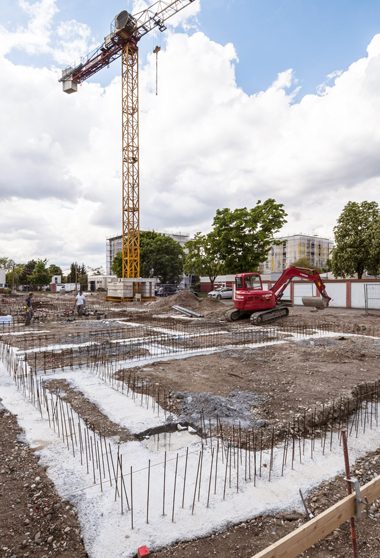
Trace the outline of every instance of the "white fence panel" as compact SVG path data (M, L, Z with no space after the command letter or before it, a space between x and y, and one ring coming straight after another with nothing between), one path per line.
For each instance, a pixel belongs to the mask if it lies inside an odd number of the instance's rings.
M332 299L329 304L329 307L346 307L346 285L345 281L340 283L325 283L327 293Z
M291 288L290 283L286 288L283 294L282 299L285 300L290 300L291 296ZM264 281L263 284L263 288L264 290L268 290L273 286L274 282L268 282Z
M305 284L303 283L299 283L295 281L294 284L294 305L303 305L302 301L302 297L309 296L317 296L317 292L318 292L314 284L312 283Z
M374 284L365 284L364 286L365 302L365 306L366 310L375 309L380 309L380 283Z
M365 296L364 287L365 283L351 283L351 307L354 308L365 308Z

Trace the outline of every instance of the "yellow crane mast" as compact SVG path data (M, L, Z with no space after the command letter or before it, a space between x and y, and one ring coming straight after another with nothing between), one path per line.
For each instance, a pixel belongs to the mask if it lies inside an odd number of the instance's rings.
M62 71L62 76L59 81L63 83L63 91L67 93L77 92L77 86L121 56L122 68L122 278L135 279L140 278L140 209L139 192L140 188L139 179L139 100L138 57L138 43L141 38L152 30L158 28L162 33L166 28L165 23L168 19L193 2L195 0L158 0L148 8L133 15L124 10L117 15L113 21L110 34L106 36L102 44L93 52L89 54L84 62L74 67L69 67Z

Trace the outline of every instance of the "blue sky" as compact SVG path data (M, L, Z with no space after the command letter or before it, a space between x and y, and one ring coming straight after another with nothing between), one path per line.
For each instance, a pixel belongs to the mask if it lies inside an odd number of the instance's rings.
M233 42L240 62L236 66L237 84L249 94L265 89L271 84L279 72L292 67L301 89L300 95L315 92L318 85L325 81L327 75L335 71L344 69L354 60L364 55L367 45L380 26L380 1L374 0L201 0L201 11L198 17L198 28L211 39L222 44ZM114 16L123 9L132 7L131 1L113 0L59 0L57 20L75 19L90 26L95 39L100 44ZM0 7L0 23L15 26L25 23L26 16L18 7L14 0L2 0ZM157 38L148 36L140 42L141 59L157 44L165 44L165 33ZM94 79L106 85L118 73L119 69L116 63ZM14 52L9 56L15 62L25 61L25 54ZM42 57L36 62L45 63L47 58Z
M346 202L380 199L380 0L201 0L182 10L181 27L143 37L140 43L140 162L141 228L166 232L208 232L217 208L253 207L257 201L271 197L284 205L289 218L280 235L306 233L333 238L333 228ZM58 81L60 70L102 42L115 15L133 4L131 0L0 0L0 72L6 87L0 88L0 128L5 131L0 147L0 254L23 262L34 257L47 257L51 262L66 266L75 260L96 266L105 264L105 239L121 232L121 109L120 64L116 62L83 84L75 95L65 95ZM162 47L159 57L159 95L155 96L155 59L151 53L157 43Z

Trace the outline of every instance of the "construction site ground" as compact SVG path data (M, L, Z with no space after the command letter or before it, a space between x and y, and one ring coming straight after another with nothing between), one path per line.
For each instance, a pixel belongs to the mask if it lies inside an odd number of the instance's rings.
M304 308L290 308L290 315L282 325L307 327L316 332L317 325L340 334L333 336L317 336L295 340L284 333L282 343L252 348L220 344L216 352L174 359L161 359L148 365L137 362L131 372L144 382L161 387L167 396L159 402L170 412L179 415L184 422L195 423L197 414L202 413L207 417L223 416L227 408L231 421L241 421L242 427L275 427L277 431L285 430L290 422L316 409L320 418L333 401L353 399L358 387L380 380L380 311L347 310L331 308L319 312ZM34 451L25 444L15 417L2 408L0 415L0 558L61 556L66 558L86 556L79 523L73 506L59 497ZM146 327L155 326L163 329L193 322L171 309L174 303L204 315L196 320L200 328L212 331L231 327L224 319L224 311L232 305L230 301L199 300L189 293L184 293L143 305L125 305L106 303L100 294L87 297L90 316L74 320L70 302L62 303L62 297L40 297L40 317L36 315L36 323L47 335L60 336L64 340L72 333L82 332L84 336L100 328L111 327L114 322L133 321ZM307 517L294 509L283 513L253 518L203 538L178 544L153 553L158 558L190 558L213 555L225 558L233 556L250 557L305 522ZM66 398L86 416L86 420L105 436L118 436L122 439L131 439L131 434L113 423L79 393L66 386L63 380L53 380L49 389L60 389ZM380 557L380 504L378 500L358 525L359 556L363 558ZM306 557L343 558L351 553L349 526L345 525L305 553ZM311 512L319 513L346 495L346 483L339 477L327 481L305 496ZM353 471L363 485L380 473L380 449L375 447L373 452L352 465ZM7 314L9 301L2 300L0 314ZM23 349L32 349L36 342L31 335ZM251 327L247 320L240 327Z

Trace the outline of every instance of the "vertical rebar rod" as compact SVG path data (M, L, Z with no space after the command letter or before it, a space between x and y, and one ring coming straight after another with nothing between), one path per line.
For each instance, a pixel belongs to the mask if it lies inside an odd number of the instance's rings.
M186 483L187 474L188 458L188 453L189 449L187 446L186 451L185 461L184 474L183 486L182 497L182 508L184 508L185 497Z
M352 491L352 487L350 482L350 468L348 450L346 432L342 431L341 435L343 446L344 457L346 478L347 482L347 493L350 495ZM350 527L352 544L353 554L354 558L358 558L357 540L355 520L353 516L350 519Z
M146 523L149 524L149 510L150 490L150 481L151 465L151 461L149 458L148 463L148 468L147 487L147 494L146 513Z
M173 523L174 521L175 504L176 494L177 477L178 465L178 454L177 452L176 457L175 473L174 478L173 496L172 503L172 517L171 519Z

